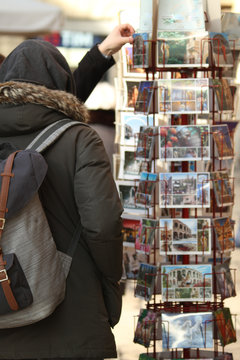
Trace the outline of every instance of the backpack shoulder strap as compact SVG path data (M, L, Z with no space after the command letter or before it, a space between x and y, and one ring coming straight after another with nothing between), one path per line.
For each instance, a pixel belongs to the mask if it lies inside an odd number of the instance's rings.
M55 142L67 129L73 126L77 125L81 125L88 126L87 124L80 122L76 121L72 121L67 118L58 121L52 124L47 127L34 138L32 142L28 145L26 149L30 149L38 152L42 152ZM70 256L73 257L79 240L82 227L80 220L75 230L72 238L66 253Z
M26 148L27 149L36 150L34 151L41 152L45 150L51 145L69 128L76 125L80 125L89 126L86 124L81 122L75 121L71 121L70 119L66 118L55 122L55 123L51 124L45 128L42 132L40 132Z

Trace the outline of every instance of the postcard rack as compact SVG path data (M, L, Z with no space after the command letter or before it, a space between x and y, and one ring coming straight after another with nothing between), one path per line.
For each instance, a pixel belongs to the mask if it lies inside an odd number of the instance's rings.
M163 33L155 40L149 40L146 34L134 34L134 45L122 48L122 65L128 65L121 71L123 91L119 90L122 98L116 108L116 141L119 145L119 155L115 154L114 174L124 208L123 220L124 230L124 277L135 281L134 295L146 301L146 308L140 310L134 335L134 343L144 345L146 352L140 355L139 360L170 359L232 359L231 354L225 351L225 346L237 340L230 309L224 306L224 300L235 295L236 269L231 268L231 252L235 250L234 223L231 218L231 211L234 199L234 179L230 175L234 153L232 137L228 124L233 112L233 98L231 88L225 76L226 66L229 71L234 64L226 64L226 59L235 58L229 53L225 37L220 34L209 34L186 45L188 52L182 62L176 64L176 38L165 38ZM174 46L174 57L170 46Z

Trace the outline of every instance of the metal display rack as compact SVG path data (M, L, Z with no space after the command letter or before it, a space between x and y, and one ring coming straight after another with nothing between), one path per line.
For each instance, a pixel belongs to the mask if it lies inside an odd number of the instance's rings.
M147 40L150 45L152 62L149 67L145 67L146 81L151 80L167 79L170 81L176 79L193 79L206 78L211 79L209 87L209 103L211 107L204 125L210 125L210 130L201 134L201 154L202 160L194 161L183 160L169 161L166 156L167 145L165 145L165 157L160 160L166 164L170 173L188 173L190 178L194 173L204 173L207 162L211 173L216 173L215 178L209 177L204 179L197 196L201 197L202 206L187 205L179 206L160 204L159 199L161 191L161 181L165 181L163 194L167 200L169 188L168 180L161 180L159 175L158 180L143 180L143 192L148 195L147 186L155 184L151 199L151 205L145 206L146 213L141 217L157 220L171 219L176 226L182 226L181 219L209 219L208 225L202 228L200 244L200 248L196 254L182 251L174 253L168 251L171 238L167 225L161 226L160 222L154 229L154 240L150 248L150 252L146 253L146 264L153 265L156 271L143 273L142 281L144 281L142 297L146 299L146 309L151 311L157 315L154 321L153 331L148 344L146 354L142 354L139 359L230 359L225 351L225 346L220 343L219 326L224 324L213 315L211 320L207 319L199 327L203 341L203 346L171 346L171 324L167 321L165 325L162 314L215 314L220 309L224 309L224 299L229 296L223 291L222 294L217 285L219 276L223 277L223 287L227 289L227 277L230 271L234 284L236 280L235 269L230 268L227 274L216 267L224 262L234 248L229 247L229 239L226 235L226 228L222 227L222 240L220 249L217 238L214 219L229 218L230 223L232 201L225 207L224 198L226 181L219 175L224 169L225 163L221 156L221 149L224 150L225 144L220 130L220 147L217 154L212 125L225 124L224 97L224 90L219 83L214 85L213 79L222 79L223 67L210 61L212 65L195 67L193 63L190 67L167 67L163 60L162 66L156 66L155 58L158 40L152 41ZM164 104L161 114L167 116L169 120L165 127L169 128L178 126L196 125L203 112L174 114L174 111L167 113L167 104ZM149 173L158 173L160 127L157 126L158 131L154 133L156 140L152 160L146 169ZM170 296L171 288L171 277L174 271L179 272L179 279L173 274L173 281L190 281L183 291L180 285L179 287L183 294L179 298ZM191 296L184 298L184 291L192 288L197 289L193 282L196 275L201 281L195 284L201 284L201 293L196 301ZM203 141L207 134L210 140L210 161L204 161L203 154ZM208 323L212 323L212 347L207 346ZM210 234L212 241L210 250L207 254L204 243L206 234ZM212 264L211 273L198 271L199 265ZM229 190L233 197L234 189L234 179L229 175L228 182ZM173 271L169 271L170 276L161 271L163 265L169 266L173 264ZM151 296L149 296L148 282L154 278L154 282ZM218 195L221 201L217 200L213 188L214 183L218 183ZM209 207L203 207L204 196L209 196ZM189 280L183 279L181 272L185 272L189 269ZM208 38L209 54L212 58L212 51L211 38ZM152 88L154 94L160 90L157 81ZM159 259L159 241L161 237L163 249ZM147 232L152 228L146 226L142 233L147 239ZM216 97L217 91L220 96L220 101L216 110ZM136 278L135 296L139 294L138 282ZM204 195L205 184L210 190L209 195ZM231 167L232 156L228 156L227 165ZM153 110L156 106L157 98L153 95ZM139 190L139 179L135 180L135 188ZM148 335L149 326L145 326L146 339ZM160 113L153 111L153 119ZM146 197L142 202L142 209L146 204ZM210 278L211 280L211 291L208 295ZM219 41L218 51L223 48ZM223 325L224 333L228 327ZM233 108L228 113L228 120ZM168 102L165 97L163 103ZM199 109L203 109L202 102ZM163 287L166 292L163 296ZM162 345L165 337L165 346ZM228 334L222 333L223 337ZM164 255L164 245L166 250Z

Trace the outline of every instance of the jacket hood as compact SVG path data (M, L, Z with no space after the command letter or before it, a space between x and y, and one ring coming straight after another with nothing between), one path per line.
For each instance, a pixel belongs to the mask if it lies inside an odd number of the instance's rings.
M55 110L61 113L74 120L83 122L87 123L89 120L89 116L88 111L84 104L79 101L75 96L71 94L61 90L53 90L49 89L44 86L33 84L31 83L17 82L11 81L13 82L0 83L0 105L23 105L28 104L41 105L47 108Z
M12 51L5 59L0 68L0 82L15 81L27 82L42 85L50 89L62 90L74 94L76 93L75 83L70 69L67 62L62 54L58 50L57 48L48 42L41 40L34 40L25 40Z

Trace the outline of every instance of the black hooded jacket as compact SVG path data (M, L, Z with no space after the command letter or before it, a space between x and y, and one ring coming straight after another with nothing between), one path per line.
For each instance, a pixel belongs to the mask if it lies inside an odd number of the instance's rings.
M79 125L67 130L61 138L43 154L48 165L48 172L40 191L40 195L54 239L59 250L65 251L70 241L77 223L81 219L83 229L67 281L67 290L65 299L51 316L35 324L19 328L0 330L0 359L68 358L116 358L116 349L111 327L115 325L119 318L121 309L121 298L117 282L121 276L122 268L121 205L111 172L108 158L101 140L93 129L81 123L87 120L87 111L82 103L74 96L75 90L74 81L67 63L60 53L50 44L37 40L27 40L18 46L5 60L0 70L0 142L9 142L19 149L24 149L37 134L46 126L62 118L69 117L80 122ZM92 58L88 65L91 73ZM86 66L88 54L84 61Z

